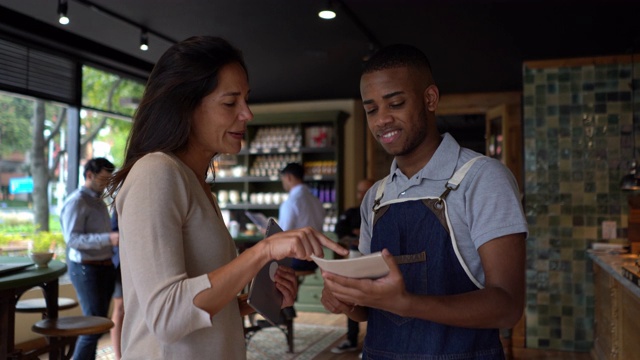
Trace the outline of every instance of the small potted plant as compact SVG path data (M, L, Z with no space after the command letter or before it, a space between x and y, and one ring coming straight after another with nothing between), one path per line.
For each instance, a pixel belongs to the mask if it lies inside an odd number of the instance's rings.
M55 256L56 244L60 241L61 234L57 234L45 231L34 233L31 237L29 245L29 256L36 265L37 268L47 268L49 261Z

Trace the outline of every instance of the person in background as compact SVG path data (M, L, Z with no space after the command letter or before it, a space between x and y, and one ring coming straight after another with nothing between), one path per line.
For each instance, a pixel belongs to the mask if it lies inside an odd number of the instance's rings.
M219 207L206 180L208 171L214 171L213 160L217 154L237 154L253 115L248 106L249 88L247 70L241 52L222 38L210 36L194 36L173 45L162 55L153 68L134 118L126 149L124 164L114 175L109 186L109 195L115 199L121 237L120 246L121 271L126 315L122 330L122 359L246 359L246 349L242 317L254 312L238 295L266 263L288 257L310 260L310 255L323 256L323 245L344 256L349 252L311 227L281 232L268 237L239 254L225 224ZM275 286L283 295L282 307L292 306L297 290L296 276L291 267L279 266L274 274Z
M114 290L112 298L113 302L112 316L111 319L114 323L114 327L110 330L111 342L115 360L120 360L121 356L121 341L122 325L124 317L124 308L121 276L119 250L119 246L114 246L113 249L114 252L112 258L113 263L116 270L116 278ZM117 212L114 210L111 217L111 225L112 231L119 232Z
M84 185L69 195L63 204L60 216L61 227L66 244L68 272L72 283L76 291L83 315L108 317L108 313L112 295L114 290L116 273L112 261L113 247L119 245L119 233L111 230L109 210L102 196L114 169L114 165L108 160L104 158L94 158L87 161L84 166ZM77 341L73 356L75 360L95 359L98 341L101 335L81 335Z
M356 197L358 202L358 206L352 207L346 210L340 215L335 227L335 232L338 237L340 243L345 244L350 251L349 258L360 256L358 249L361 222L360 213L360 205L366 193L374 185L374 180L368 179L363 179L358 182L356 188ZM338 354L349 351L354 351L358 349L359 323L347 317L347 339L342 342L335 347L330 352Z
M512 328L523 313L525 288L525 241L528 229L515 179L511 172L499 161L461 147L449 133L442 135L437 130L436 111L440 96L426 55L413 46L399 44L380 49L364 66L360 83L361 96L370 131L386 152L394 156L389 175L375 184L366 195L361 206L361 224L359 249L364 255L381 251L391 273L379 279L354 279L323 272L324 284L322 302L326 309L335 313L345 313L355 321L368 321L362 354L364 359L414 358L504 359L498 328Z
M283 189L289 193L287 199L279 206L279 213L278 222L283 230L290 230L309 226L322 232L325 214L325 211L320 201L303 182L304 176L304 167L298 163L288 163L280 172L280 178L282 183ZM294 270L315 270L317 266L316 262L294 259L291 265Z

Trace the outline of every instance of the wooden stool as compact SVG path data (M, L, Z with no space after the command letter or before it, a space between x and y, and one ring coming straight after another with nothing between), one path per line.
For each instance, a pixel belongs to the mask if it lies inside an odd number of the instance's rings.
M77 338L78 336L100 334L108 332L114 325L112 321L106 317L92 316L71 316L55 319L44 319L37 322L32 326L32 331L39 334L46 336L49 343L48 352L56 355L52 357L50 354L50 359L54 358L64 360L70 359L73 355ZM68 349L65 355L65 349L68 345Z
M36 298L34 299L27 299L18 301L16 305L16 312L23 313L42 313L42 319L47 319L47 311L46 302L44 298ZM59 311L70 309L78 306L78 302L71 298L58 298L58 305Z

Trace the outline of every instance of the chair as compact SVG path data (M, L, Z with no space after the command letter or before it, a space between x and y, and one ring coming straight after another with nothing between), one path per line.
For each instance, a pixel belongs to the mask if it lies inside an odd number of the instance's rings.
M16 312L23 313L42 313L42 319L47 319L47 309L46 302L44 298L36 298L34 299L29 299L21 300L16 303ZM58 298L58 307L60 311L70 309L78 306L78 302L71 298L63 298Z
M48 345L46 347L24 354L23 358L28 358L49 352L51 359L67 360L72 358L78 336L85 335L101 334L109 331L115 325L112 321L106 317L92 316L69 316L55 319L44 319L37 322L32 326L32 331L47 337Z

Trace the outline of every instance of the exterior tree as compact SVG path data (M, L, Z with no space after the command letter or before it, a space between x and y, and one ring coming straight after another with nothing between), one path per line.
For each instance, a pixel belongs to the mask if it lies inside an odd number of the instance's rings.
M25 153L30 147L30 120L32 116L33 110L31 101L23 98L0 94L0 160L15 153Z
M116 121L106 114L110 112L131 115L135 111L119 104L121 98L141 97L143 85L137 82L121 78L116 75L86 67L83 70L83 105L91 108L104 110L104 112L88 112L98 116L88 116L83 119L81 125L81 152L89 157L93 156L90 149L94 141L99 138L110 139L120 144L125 142L121 139L127 137L130 126L129 122L122 126L123 121ZM55 178L61 156L66 153L66 144L61 143L60 131L64 128L66 117L66 108L36 99L34 106L34 112L31 125L32 130L31 137L32 141L28 159L29 169L34 182L33 200L36 226L37 231L49 231L49 182ZM121 160L124 154L118 154ZM106 129L108 134L102 134Z
M29 162L34 185L33 195L36 227L37 231L49 231L48 185L49 179L45 151L44 127L45 121L45 102L40 100L33 103L35 109L32 124L32 144Z

